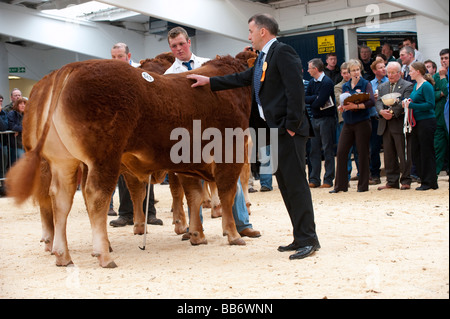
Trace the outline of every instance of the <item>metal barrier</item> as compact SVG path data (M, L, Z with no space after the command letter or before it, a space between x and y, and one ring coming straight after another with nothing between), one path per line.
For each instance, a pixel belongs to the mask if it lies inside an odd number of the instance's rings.
M0 156L1 154L0 161L0 182L5 180L6 173L13 163L16 158L17 160L20 156L17 146L17 138L15 135L16 131L4 131L0 133Z

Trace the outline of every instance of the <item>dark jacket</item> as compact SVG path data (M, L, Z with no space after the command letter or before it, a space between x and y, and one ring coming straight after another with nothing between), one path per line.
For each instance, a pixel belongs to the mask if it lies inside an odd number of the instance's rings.
M372 87L369 81L361 77L360 78L356 86L352 90L351 85L351 79L343 85L342 89L342 93L348 93L352 94L361 93L370 93L370 99L364 102L365 108L366 109L344 111L342 115L345 123L350 124L354 124L366 120L370 119L370 113L369 109L375 105L375 102Z
M271 46L268 52L265 60L267 67L264 80L261 86L259 94L264 114L265 121L260 117L253 86L252 87L252 105L250 119L250 126L254 128L278 128L281 135L288 129L302 136L310 136L309 123L305 110L304 97L304 88L301 70L302 70L301 60L293 48L281 42L275 41ZM210 79L211 89L214 91L234 88L252 85L254 68L252 67L243 72L219 77L213 77Z
M4 131L8 130L8 118L6 112L5 113L2 109L0 112L0 131Z
M401 134L403 133L404 115L404 110L402 106L402 100L405 98L409 98L413 88L413 84L401 78L394 87L393 92L402 94L400 95L399 102L390 107L393 112L393 117L390 121L385 120L382 116L379 116L378 135L383 135L387 125L389 125L389 129L392 133ZM378 98L376 102L376 108L378 113L383 109L389 109L389 106L384 105L381 98L385 95L390 93L390 82L388 81L383 83L378 86Z
M313 79L310 81L306 90L305 99L305 103L310 105L310 108L313 118L332 117L336 117L336 105L334 93L334 84L330 78L325 75L321 81L316 81ZM331 95L334 106L321 110L321 109L329 99Z
M340 68L336 65L334 70L329 70L329 69L325 67L324 71L325 75L329 77L333 82L335 85L342 81L343 77L342 77Z
M23 114L17 111L13 110L7 114L8 118L8 124L9 130L11 130L19 133L16 139L17 141L17 148L23 148L22 143L22 126ZM15 146L15 141L14 143L15 136L11 136L11 144L14 148Z

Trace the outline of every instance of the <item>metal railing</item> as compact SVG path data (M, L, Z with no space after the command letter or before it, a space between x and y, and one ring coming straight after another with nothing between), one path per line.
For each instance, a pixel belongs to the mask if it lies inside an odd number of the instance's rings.
M13 163L16 158L17 160L20 156L18 152L17 143L17 138L15 135L16 131L4 131L0 133L0 182L5 180L6 173Z

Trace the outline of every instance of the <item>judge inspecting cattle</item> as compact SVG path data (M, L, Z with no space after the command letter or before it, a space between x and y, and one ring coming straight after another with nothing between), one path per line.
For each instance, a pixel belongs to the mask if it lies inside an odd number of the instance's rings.
M142 60L140 68L121 61L97 59L70 63L48 74L33 86L24 114L22 136L25 153L9 170L5 180L7 197L1 199L0 221L2 225L0 268L0 297L90 298L311 298L448 298L448 176L437 176L439 187L420 196L408 188L379 190L369 182L367 191L360 192L348 175L347 191L336 195L319 188L311 189L307 182L307 142L312 132L305 102L301 60L294 49L277 38L278 24L270 14L255 14L248 21L250 47L235 56L217 56L200 67L177 74L162 74L174 58L164 52L153 59ZM239 183L250 162L255 165L256 150L265 149L264 143L271 143L271 159L276 179L273 191L253 193L251 218L261 231L261 236L247 236L239 231L233 215L236 194L247 182ZM133 204L133 227L108 227L108 212L120 174L125 179ZM222 218L203 217L200 213L205 194L202 180L216 185L222 208ZM147 225L145 198L149 183L153 184L160 227ZM173 177L170 187L160 184L167 175ZM189 226L186 221L184 203L190 210ZM145 251L147 228L151 248ZM139 250L137 242L144 238L144 249ZM191 243L179 241L182 233Z

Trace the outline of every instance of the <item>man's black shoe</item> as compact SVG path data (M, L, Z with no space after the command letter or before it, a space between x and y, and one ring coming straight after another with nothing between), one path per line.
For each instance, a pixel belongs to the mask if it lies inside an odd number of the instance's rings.
M156 225L163 225L163 224L162 220L157 218L154 216L149 216L147 222L147 224Z
M128 218L121 216L119 216L118 219L114 220L113 219L110 223L110 226L117 227L123 227L127 225L133 225L133 219Z
M300 248L301 246L297 244L293 243L290 244L286 246L280 246L278 247L278 251L282 252L289 251L294 251Z
M308 246L304 246L298 249L297 250L295 254L289 256L290 261L291 260L298 259L302 259L307 257L313 254L314 252L319 250L320 249L320 245L319 244L315 244L315 245Z

